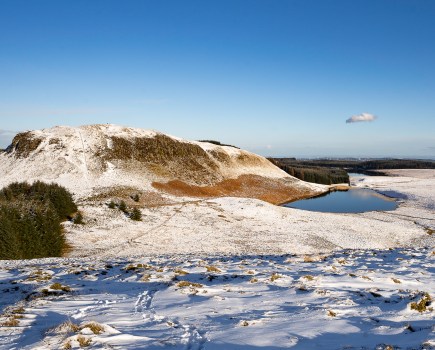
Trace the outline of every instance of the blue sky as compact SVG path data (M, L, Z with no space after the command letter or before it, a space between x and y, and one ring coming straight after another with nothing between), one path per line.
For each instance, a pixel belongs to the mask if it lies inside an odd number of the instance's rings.
M149 1L118 1L104 0L44 1L0 0L0 148L9 143L13 132L62 125L79 125L99 123L112 123L157 130L189 139L215 139L236 145L264 155L307 157L326 156L372 156L435 157L435 0L298 1L291 0ZM346 123L347 119L363 113L375 114L378 118L371 122Z

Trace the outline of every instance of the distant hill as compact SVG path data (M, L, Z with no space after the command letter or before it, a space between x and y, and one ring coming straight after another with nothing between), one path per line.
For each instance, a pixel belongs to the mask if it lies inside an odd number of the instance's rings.
M155 131L106 124L77 127L58 126L48 129L31 131L18 134L8 148L0 154L0 187L15 181L36 181L55 182L67 188L78 198L87 198L123 188L181 196L203 197L234 196L259 198L270 202L277 203L305 196L326 190L298 180L290 176L263 157L237 148L208 142L188 141Z

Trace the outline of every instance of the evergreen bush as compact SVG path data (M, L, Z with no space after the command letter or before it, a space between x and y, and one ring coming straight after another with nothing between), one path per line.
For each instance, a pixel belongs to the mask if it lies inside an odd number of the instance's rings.
M61 256L66 244L61 224L71 214L77 211L77 207L72 198L71 194L64 188L55 184L46 184L42 182L36 182L32 185L24 183L13 183L0 191L0 259L24 259L48 257Z
M122 200L119 205L119 209L123 212L125 213L127 211L127 207L125 202Z
M130 218L135 221L141 221L142 215L141 211L137 208L134 208L131 213Z

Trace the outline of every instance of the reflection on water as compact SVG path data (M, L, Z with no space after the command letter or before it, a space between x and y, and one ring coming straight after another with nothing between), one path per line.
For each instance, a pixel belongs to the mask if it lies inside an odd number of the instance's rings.
M331 192L321 196L302 200L284 204L287 207L320 212L345 213L357 213L371 211L387 211L397 209L397 203L380 195L374 191L367 189L352 189L348 191L343 191Z

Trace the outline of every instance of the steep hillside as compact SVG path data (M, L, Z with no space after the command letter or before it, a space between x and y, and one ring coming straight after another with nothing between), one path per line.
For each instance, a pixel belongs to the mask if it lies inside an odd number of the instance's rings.
M210 143L188 141L153 131L104 124L78 127L58 127L21 133L16 136L10 146L0 154L0 186L4 186L14 181L30 181L39 180L59 183L72 191L77 197L82 198L112 192L117 188L127 188L152 193L158 192L179 196L203 197L234 196L259 198L274 203L282 202L322 191L323 188L309 185L290 176L262 157L230 146L221 146Z

